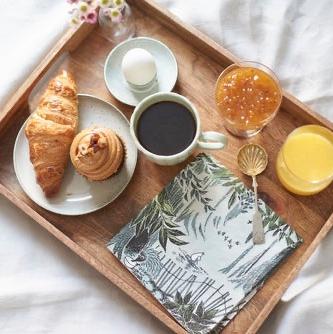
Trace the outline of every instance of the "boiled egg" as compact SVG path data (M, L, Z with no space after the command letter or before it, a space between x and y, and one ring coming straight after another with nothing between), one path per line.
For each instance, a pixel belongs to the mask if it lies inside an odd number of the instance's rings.
M123 58L121 66L123 75L127 81L131 84L140 86L145 85L152 81L155 77L157 72L155 60L151 53L146 50L142 48L133 48L126 53Z

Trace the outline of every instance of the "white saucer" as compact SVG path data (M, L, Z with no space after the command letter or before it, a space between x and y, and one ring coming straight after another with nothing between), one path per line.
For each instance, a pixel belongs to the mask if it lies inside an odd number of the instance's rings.
M104 68L104 78L108 89L113 96L118 100L128 105L135 106L146 97L158 92L170 92L174 88L178 75L178 68L176 59L173 53L166 45L159 41L151 38L143 37L139 37L127 40L118 45L111 51L106 60ZM122 60L127 51L133 48L143 48L152 54L155 59L157 70L157 82L149 90L141 92L133 91L129 86L122 74L121 67Z
M90 182L76 172L69 160L60 192L53 199L47 199L44 195L40 187L36 182L34 168L30 161L28 141L24 132L26 122L20 130L15 143L13 155L14 167L16 175L21 186L25 192L32 200L45 209L58 214L67 215L81 215L95 211L105 206L110 203L121 194L131 179L134 172L137 160L137 150L129 131L129 123L125 116L114 106L96 97L79 93L79 110L80 114L79 123L79 130L89 127L95 124L100 124L109 127L115 131L122 140L126 149L126 156L123 164L120 170L117 174L105 181L99 182Z

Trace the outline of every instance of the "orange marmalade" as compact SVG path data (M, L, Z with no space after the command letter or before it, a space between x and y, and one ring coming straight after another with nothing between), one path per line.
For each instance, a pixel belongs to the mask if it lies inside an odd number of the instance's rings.
M278 82L270 75L263 70L253 67L237 67L221 74L217 82L216 89L216 102L218 107L224 118L225 124L228 129L235 134L247 136L254 134L261 130L274 116L280 105L282 96Z

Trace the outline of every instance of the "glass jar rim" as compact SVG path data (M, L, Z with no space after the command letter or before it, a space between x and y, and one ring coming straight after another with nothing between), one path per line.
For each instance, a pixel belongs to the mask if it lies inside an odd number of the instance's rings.
M281 87L280 82L275 72L268 66L262 63L257 61L247 60L241 60L233 63L224 68L220 74L218 79L217 82L219 81L220 77L221 77L226 74L226 72L234 67L251 67L261 69L266 73L270 75L277 84L277 85L282 96L282 91Z
M279 80L277 76L274 71L267 66L262 63L255 61L248 60L244 60L242 61L238 61L229 65L223 69L218 78L215 85L215 96L219 87L219 83L224 75L225 75L231 70L236 67L250 67L260 69L270 76L276 84L277 87L279 92L280 98L279 104L278 105L276 109L276 111L279 109L282 103L283 94L281 85Z
M241 67L252 67L260 69L262 68L265 72L272 76L273 79L277 82L280 89L281 91L280 82L275 72L268 66L262 63L257 61L247 60L241 60L243 61L236 62L235 65L239 65Z

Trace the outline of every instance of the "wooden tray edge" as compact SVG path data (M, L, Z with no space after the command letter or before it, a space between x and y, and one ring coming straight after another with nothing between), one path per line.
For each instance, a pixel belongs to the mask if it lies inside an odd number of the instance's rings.
M0 133L9 121L9 120L19 108L24 106L26 103L29 95L34 86L41 78L45 74L48 69L64 52L74 50L90 32L94 29L94 25L82 24L76 29L67 29L62 36L28 77L15 93L11 97L5 105L0 115Z
M107 269L101 262L80 246L77 244L44 218L30 207L29 205L19 198L4 186L0 182L0 194L1 194L35 221L71 250L88 264L91 266L134 300L176 333L187 333L180 325L165 312L161 309L147 302L143 295L137 292L121 278L115 273ZM114 256L111 252L110 256Z
M174 331L180 333L186 333L176 322L160 309L154 305L148 304L142 296L134 291L116 275L105 268L102 264L51 224L36 212L27 204L17 197L0 183L0 192L18 207L42 226L79 256L146 309ZM76 30L68 30L59 40L56 44L11 98L5 106L0 116L0 131L5 128L6 124L18 109L24 105L31 90L36 83L53 63L63 52L73 50L90 32L95 26L83 24ZM144 0L140 8L144 9L147 13L151 13L172 30L177 32L183 38L190 36L193 42L192 44L199 48L205 46L211 57L217 61L222 62L227 65L238 61L238 58L195 28L182 22L174 15L151 0ZM333 123L313 111L306 105L290 94L284 91L283 107L288 111L304 114L305 111L309 116L309 120L322 123L329 128L333 130ZM302 257L298 266L289 275L287 281L289 284L333 225L333 213L323 226ZM271 303L266 305L262 310L249 329L246 333L255 333L280 299L281 296L287 287L278 288L278 293L271 299ZM133 0L129 1L137 6Z
M192 45L196 46L199 49L205 48L205 52L216 61L226 65L226 66L242 60L220 45L212 39L194 27L182 21L167 9L158 4L153 0L145 0L140 3L140 9L143 9L147 14L152 15L171 30L184 39L190 39ZM283 89L283 96L282 107L288 111L291 111L295 113L302 113L304 118L304 110L309 116L309 121L322 123L329 128L333 130L333 122L330 121L317 113L290 93ZM138 3L133 0L127 0L133 5L138 7Z
M106 269L104 265L101 263L88 252L69 238L35 211L27 204L10 191L0 183L0 193L29 216L82 259L110 281L136 302L144 307L148 311L168 327L176 333L187 333L177 322L159 308L147 302L144 296L134 290L121 278L116 274ZM269 303L264 307L245 334L255 334L279 301L281 296L287 289L289 285L312 254L316 248L333 226L333 213L320 230L302 256L296 267L289 273L286 285L278 288Z
M29 94L33 87L47 70L55 61L58 57L66 51L70 51L76 48L95 27L94 25L82 24L76 29L68 29L49 52L16 92L11 97L4 107L0 116L0 132L17 109L25 104ZM144 10L147 14L152 14L163 24L183 38L190 38L193 45L200 49L204 47L211 58L226 65L229 65L240 60L229 51L192 26L183 22L175 15L152 0L143 0L140 4L140 9ZM322 123L329 128L333 130L333 123L314 111L291 94L283 90L284 99L283 97L282 107L289 111L304 114L304 110L313 121ZM129 0L132 5L138 7L137 1Z
M325 237L331 229L333 225L333 212L328 219L324 224L316 236L310 244L303 254L295 267L289 273L287 278L285 282L288 283L283 286L278 287L273 297L271 298L270 303L266 304L263 308L259 313L257 318L253 322L246 333L247 334L251 334L256 333L280 300L283 293L287 290L291 283L300 271L306 262L310 257L318 246L319 244ZM279 270L278 266L276 270Z

